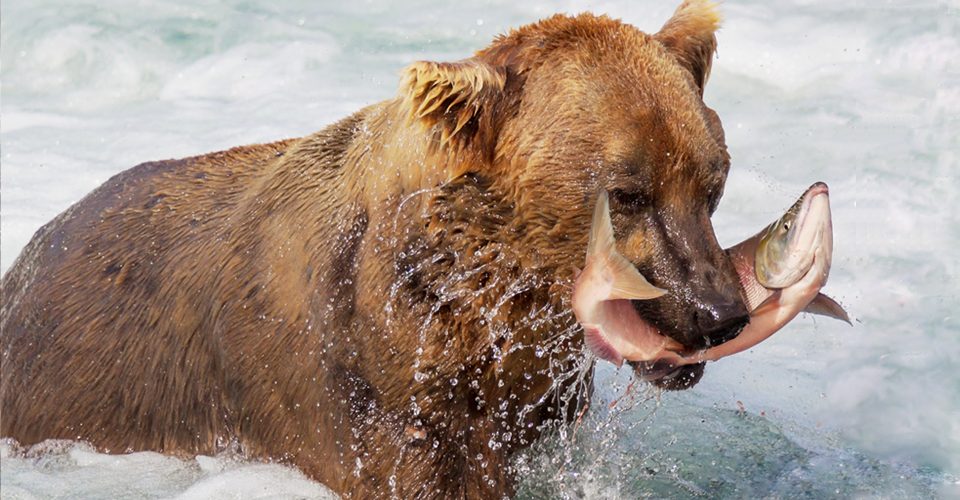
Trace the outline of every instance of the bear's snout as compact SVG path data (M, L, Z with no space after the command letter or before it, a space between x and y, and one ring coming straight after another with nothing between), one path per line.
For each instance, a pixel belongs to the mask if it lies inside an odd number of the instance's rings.
M736 337L749 321L749 315L745 305L742 301L734 299L718 294L709 294L708 301L695 304L693 312L694 321L708 346L719 345Z
M696 267L699 272L693 272L690 282L694 292L690 306L693 323L702 337L705 347L716 346L736 337L749 321L749 312L742 298L738 279L724 252L718 254L719 244L707 246L706 253L710 259L709 263L702 263Z
M639 314L663 333L691 349L700 349L718 345L735 338L749 321L749 312L743 298L738 276L728 257L715 238L712 225L706 216L676 216L665 217L653 210L639 216L648 220L643 224L624 224L629 227L644 227L635 237L628 236L627 251L640 272L656 286L669 291L666 295L650 300L633 302Z

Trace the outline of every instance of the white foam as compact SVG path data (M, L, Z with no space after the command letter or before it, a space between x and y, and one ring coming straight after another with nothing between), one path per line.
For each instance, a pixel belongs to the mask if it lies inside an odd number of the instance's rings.
M193 460L182 460L150 452L143 452L115 455L98 453L85 444L67 441L48 441L24 450L10 439L0 440L0 495L5 499L50 498L138 498L213 499L334 499L338 497L320 484L306 478L296 469L282 465L247 462L227 456L215 457L198 456Z
M330 41L319 42L301 41L286 41L282 43L252 43L239 45L199 59L186 67L180 68L164 86L159 96L162 100L177 101L200 98L218 101L229 101L260 98L276 90L313 78L312 71L328 63L333 50Z

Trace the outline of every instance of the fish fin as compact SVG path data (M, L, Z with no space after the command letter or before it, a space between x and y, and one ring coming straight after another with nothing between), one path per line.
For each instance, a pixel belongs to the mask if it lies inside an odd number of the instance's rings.
M749 313L752 318L769 312L780 307L779 299L780 301L781 292L777 290L763 301Z
M615 243L609 209L609 199L606 190L600 190L592 218L587 251L587 257L588 259L597 253L606 251L613 248Z
M663 295L668 292L651 284L646 279L629 260L615 251L609 256L609 262L614 274L612 288L608 300L624 299L641 300L652 299Z
M611 294L606 300L627 299L645 300L655 298L665 294L667 291L651 285L640 273L633 264L616 250L612 224L609 211L609 196L605 190L600 190L593 216L587 254L588 259L603 253L613 271L614 276Z
M599 358L610 362L619 367L623 364L623 359L619 352L611 345L607 341L600 330L600 326L589 324L583 324L585 335L585 344L591 352Z
M831 317L846 322L852 326L852 323L847 313L840 304L833 299L821 293L818 294L807 306L804 311L812 314L816 314Z

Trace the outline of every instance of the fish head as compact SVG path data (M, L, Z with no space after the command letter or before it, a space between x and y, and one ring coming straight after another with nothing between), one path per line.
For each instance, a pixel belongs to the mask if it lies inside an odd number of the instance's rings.
M832 253L832 227L828 188L825 183L816 182L787 210L784 215L761 232L755 255L755 269L758 282L765 287L773 289L785 288L795 283L803 277L812 266L817 248L823 249L822 254L827 260L824 264L824 281L830 266L829 258Z

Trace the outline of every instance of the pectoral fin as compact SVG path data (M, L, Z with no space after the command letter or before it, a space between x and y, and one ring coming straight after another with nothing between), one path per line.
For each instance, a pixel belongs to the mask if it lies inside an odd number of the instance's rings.
M613 274L612 290L607 300L625 299L638 300L652 299L664 295L666 291L654 286L645 279L631 262L623 256L616 250L612 224L609 211L609 201L607 192L602 190L599 194L592 220L591 229L587 253L587 260L597 258L606 260Z
M804 311L812 314L816 314L831 317L846 322L852 326L852 323L846 311L833 299L821 293L819 293L807 306Z
M624 299L641 300L652 299L664 295L667 291L650 284L629 260L613 250L609 258L609 264L614 273L614 278L609 300Z

